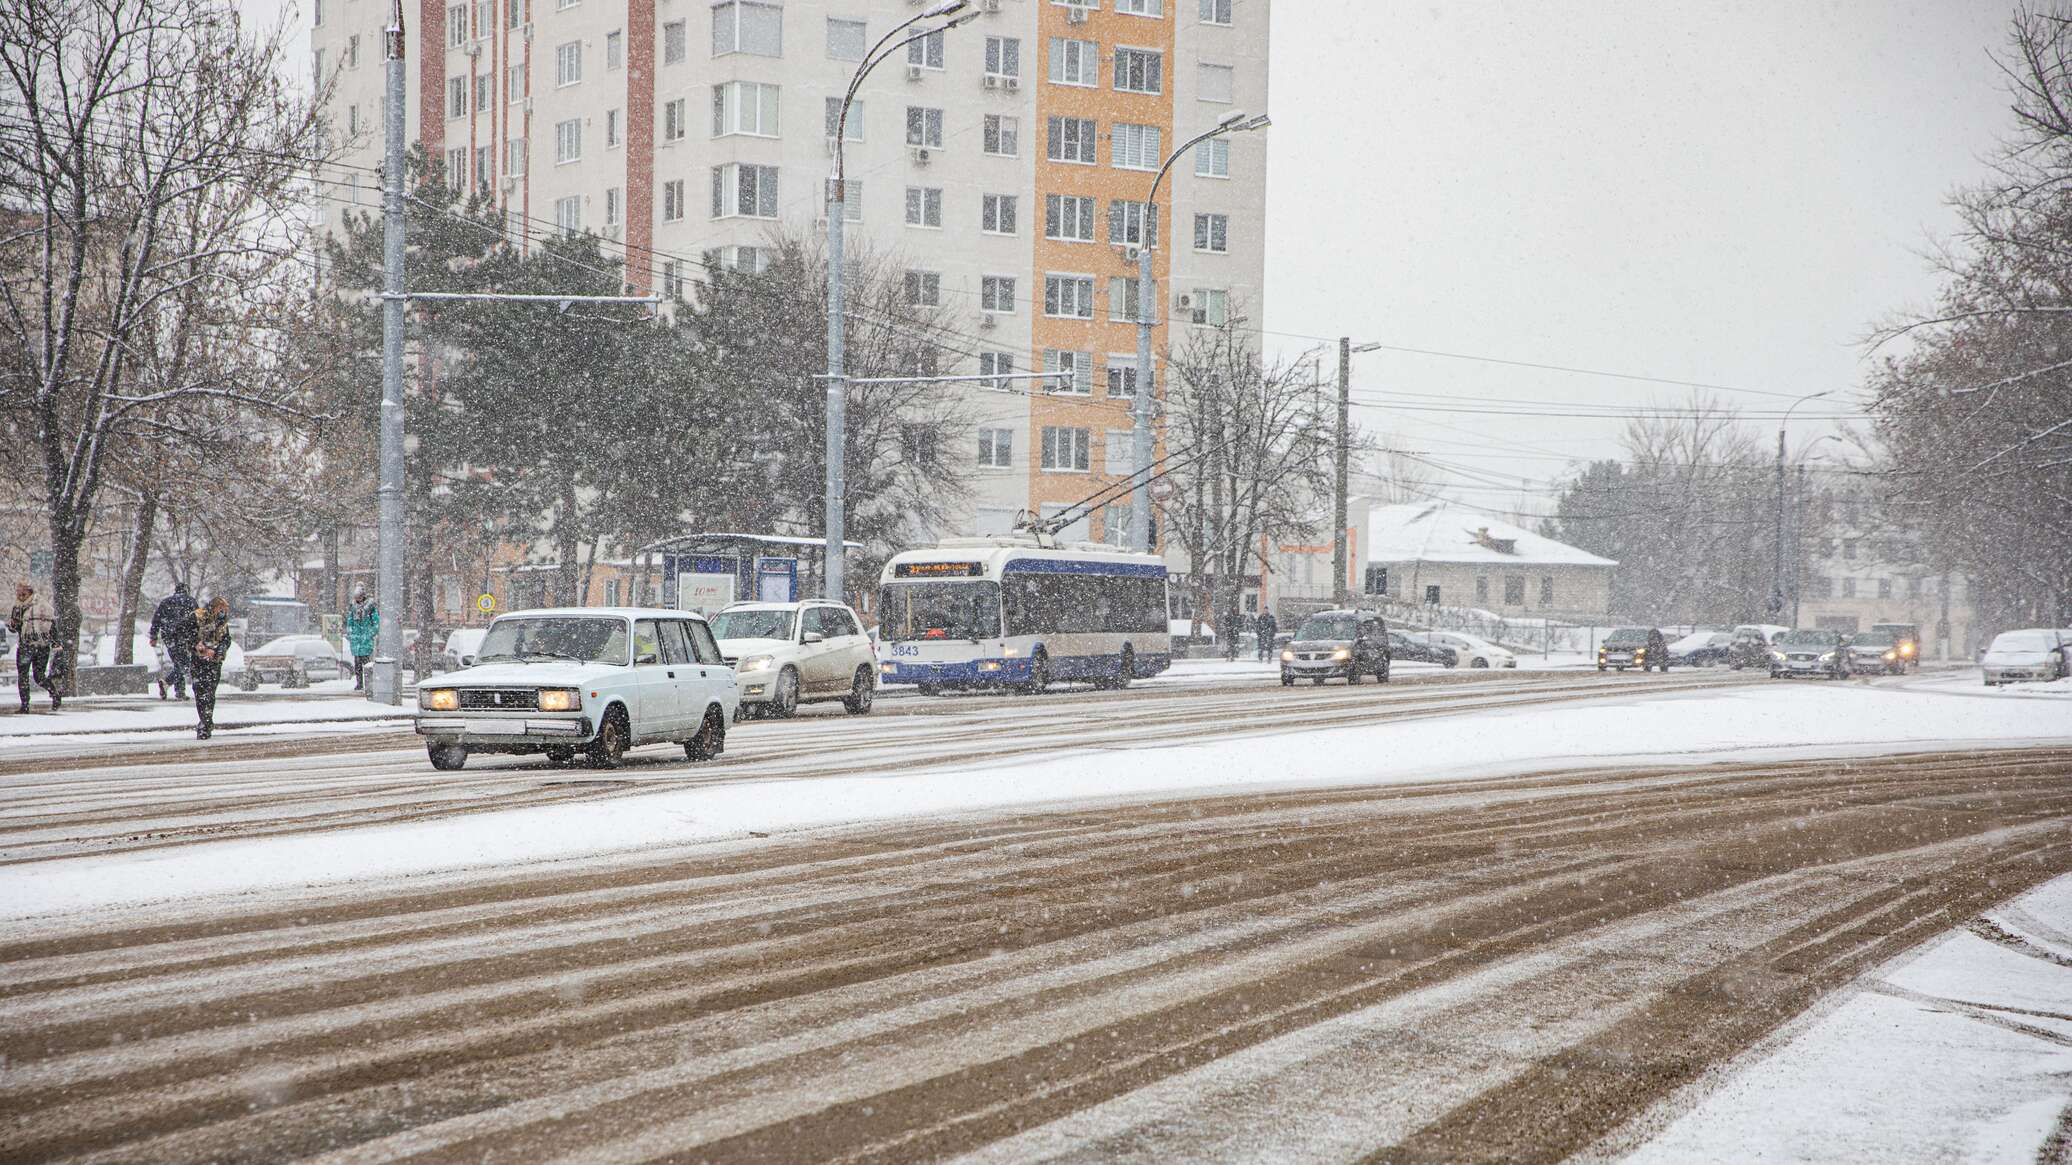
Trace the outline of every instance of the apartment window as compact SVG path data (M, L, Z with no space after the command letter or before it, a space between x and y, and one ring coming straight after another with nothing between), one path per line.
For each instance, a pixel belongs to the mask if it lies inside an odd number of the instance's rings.
M446 98L446 116L450 119L463 117L467 111L467 79L463 76L454 76L448 78Z
M465 5L454 5L447 8L447 45L451 48L463 47L468 37L468 13Z
M1833 597L1833 579L1826 576L1817 576L1810 579L1813 598L1819 599L1829 599Z
M514 103L522 100L525 95L525 73L522 65L511 65L506 69L507 83L507 99Z
M1049 239L1092 242L1095 236L1095 200L1090 197L1050 194L1045 197L1045 237Z
M487 74L475 76L473 84L473 111L478 114L490 111L493 100L493 77Z
M684 62L687 58L687 22L683 20L665 22L662 28L663 38L663 55L665 64L675 64Z
M1142 49L1116 48L1113 58L1113 88L1119 91L1153 94L1161 94L1163 83L1163 57L1160 51Z
M582 155L581 134L581 119L569 119L557 123L555 130L556 151L555 158L557 165L572 163L580 160Z
M778 172L776 167L745 164L729 164L713 168L712 214L715 218L738 217L775 218L777 214L778 194Z
M839 127L846 141L864 141L864 103L856 100L850 104L848 120L844 123L841 118L842 98L829 96L825 101L824 135L829 139L834 138Z
M1842 547L1843 551L1842 558L1852 560L1857 557L1858 547L1858 541L1855 539L1848 539L1843 541Z
M1854 598L1857 594L1857 580L1852 577L1844 577L1842 581L1842 598Z
M1106 394L1112 398L1132 398L1136 396L1138 387L1138 371L1134 355L1109 354L1106 365Z
M1194 216L1194 250L1202 252L1227 253L1228 215L1213 213L1199 213Z
M620 110L616 109L606 110L605 119L605 147L611 149L619 147L621 143L620 120Z
M1048 119L1047 156L1051 161L1091 164L1096 164L1097 126L1094 120L1068 117L1052 117Z
M983 120L983 148L985 153L998 156L1015 157L1019 154L1018 133L1018 117L987 114Z
M476 0L474 6L473 35L479 38L485 38L491 35L494 30L494 9L493 0Z
M1019 77L1021 73L1019 54L1020 42L1019 38L990 36L985 39L984 54L984 72L989 75L1003 77Z
M864 58L868 43L866 23L862 21L827 18L826 23L826 54L829 59L855 61Z
M993 234L1012 235L1017 233L1017 197L1013 195L985 194L982 198L982 230Z
M938 307L941 303L941 277L938 272L909 270L904 273L904 289L905 301L908 306L923 307Z
M905 209L906 225L919 227L938 228L942 226L942 188L908 186L906 190Z
M1042 466L1043 470L1087 472L1090 468L1090 429L1046 426L1042 428Z
M1504 579L1504 601L1507 606L1521 606L1525 603L1526 583L1524 576L1506 575Z
M565 233L573 234L581 230L580 213L580 198L576 196L568 196L557 199L554 205L555 222L557 229Z
M556 70L557 86L567 86L579 83L582 79L581 41L572 41L556 46Z
M1878 578L1877 583L1877 597L1881 599L1889 599L1893 597L1893 584L1891 578Z
M907 58L910 65L937 70L944 69L944 32L936 31L911 41L907 45Z
M681 298L684 288L681 260L666 260L662 266L662 290L664 295L671 298Z
M1003 391L1011 389L1013 383L1011 377L1014 371L1013 357L1010 353L997 351L987 351L980 354L980 375L996 377L990 384L993 389Z
M1074 395L1091 395L1093 370L1091 353L1066 350L1046 349L1044 371L1052 373L1068 372L1072 374L1070 381L1049 381L1044 385L1045 392Z
M1137 322L1140 305L1139 292L1139 280L1116 276L1109 279L1109 319L1115 322Z
M566 10L577 6L580 0L557 0L556 6L557 10Z
M751 274L759 274L767 270L769 262L769 255L766 249L757 246L741 245L723 248L721 252L721 264L728 269Z
M605 39L605 64L608 71L620 70L624 63L624 35L622 30L614 30L607 33ZM665 42L669 28L676 28L681 39L681 21L673 25L665 25Z
M1234 101L1234 67L1203 63L1198 66L1198 100L1226 104Z
M1162 17L1162 0L1116 0L1115 12L1150 17Z
M985 468L1012 468L1013 430L1009 428L979 428L978 433L978 466ZM981 353L981 371L990 374L991 370L986 367L987 358L997 356L1008 363L1007 371L1011 371L1011 358L1004 353Z
M713 136L743 135L765 137L779 137L779 86L745 81L735 81L713 86Z
M663 220L667 222L681 221L686 212L685 185L683 179L665 181L662 185L663 201ZM608 225L613 219L608 212L607 217Z
M349 105L347 123L348 135L356 137L360 131L359 106L355 103Z
M527 155L525 138L512 138L507 140L504 169L507 176L516 177L524 175Z
M1199 0L1199 19L1201 23L1227 26L1232 24L1232 11L1234 0Z
M1219 138L1199 143L1194 148L1196 176L1225 178L1229 177L1229 141Z
M1053 37L1050 41L1049 79L1054 83L1069 85L1094 87L1098 85L1099 47L1097 42Z
M687 99L679 98L666 102L664 108L664 117L663 138L666 143L681 140L685 137L687 129Z
M1192 291L1191 308L1191 322L1198 325L1221 326L1228 321L1228 291L1221 289L1198 289Z
M1489 596L1489 585L1487 576L1477 576L1475 580L1475 602L1482 604L1487 604Z
M1045 275L1045 314L1053 317L1093 319L1093 278L1089 276Z
M943 140L943 110L935 108L909 106L906 110L906 141L908 145L935 148L941 148Z
M1147 204L1123 199L1110 202L1107 240L1111 245L1144 246L1147 241ZM1154 221L1148 232L1148 239L1152 246L1158 240Z
M359 52L360 38L356 33L348 37L346 53L347 67L357 69L359 62Z
M1016 278L1007 276L983 276L981 280L981 309L988 312L1009 313L1016 311Z
M715 56L737 53L775 57L782 57L782 10L780 6L755 0L726 0L712 6L713 36L713 52Z
M1111 164L1117 168L1156 171L1164 161L1162 150L1162 136L1160 127L1118 123L1113 128L1111 139Z
M323 52L322 48L312 49L312 75L320 82L324 79Z
M1554 576L1542 576L1540 580L1539 595L1539 602L1541 606L1549 606L1555 602Z
M445 151L445 176L452 190L458 193L467 187L467 151L465 147L453 147Z
M322 0L314 0L312 8L312 22L313 26L321 27L324 21L324 12Z
M1369 565L1365 567L1363 593L1371 595L1386 595L1388 591L1388 567L1379 565Z
M623 198L622 189L618 187L610 187L605 190L605 211L604 222L606 227L615 227L621 225L623 206ZM677 193L679 209L681 208L682 190L682 182L671 183L678 188Z
M1433 606L1441 606L1441 587L1437 585L1427 585L1425 589L1425 604Z
M479 186L487 186L494 181L494 146L479 146L474 151L474 181Z
M524 22L526 14L526 5L523 0L507 0L506 13L506 27L513 30L520 28Z

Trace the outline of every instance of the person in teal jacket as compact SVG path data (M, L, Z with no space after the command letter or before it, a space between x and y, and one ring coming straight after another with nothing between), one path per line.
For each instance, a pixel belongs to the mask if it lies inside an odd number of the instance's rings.
M348 645L354 658L355 690L362 690L365 682L365 670L373 655L380 621L378 607L362 589L357 594L347 614L345 624Z

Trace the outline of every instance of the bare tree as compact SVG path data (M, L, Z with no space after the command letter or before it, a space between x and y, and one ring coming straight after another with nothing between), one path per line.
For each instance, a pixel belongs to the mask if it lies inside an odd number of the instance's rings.
M321 146L313 101L295 95L283 76L281 38L249 39L224 0L15 0L0 9L0 270L0 404L37 464L54 560L52 587L61 644L76 638L81 547L125 449L157 457L241 409L278 407L286 397L269 362L295 251L300 181Z

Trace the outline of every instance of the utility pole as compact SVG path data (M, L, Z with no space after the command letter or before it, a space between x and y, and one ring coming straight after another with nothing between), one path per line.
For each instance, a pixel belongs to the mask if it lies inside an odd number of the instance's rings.
M1347 532L1348 520L1349 468L1349 373L1351 346L1350 337L1341 337L1339 341L1337 423L1335 442L1335 471L1333 539L1334 606L1344 608L1350 604L1351 598L1347 577L1349 552Z
M405 32L402 0L394 0L385 42L384 165L383 383L379 416L377 590L379 622L369 697L372 702L394 705L400 703L402 640L402 560L405 538L403 503L404 453L403 358L405 293L405 224L403 202L405 158Z
M1810 400L1827 396L1831 390L1825 390L1800 397L1786 410L1780 424L1777 440L1776 469L1776 504L1773 555L1773 590L1769 603L1769 610L1774 618L1784 611L1783 573L1786 460L1786 428L1790 415L1796 408Z

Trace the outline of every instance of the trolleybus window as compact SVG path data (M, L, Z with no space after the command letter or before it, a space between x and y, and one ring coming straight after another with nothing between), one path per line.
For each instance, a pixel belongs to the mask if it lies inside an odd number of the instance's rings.
M881 593L881 637L889 641L925 639L992 639L1001 636L1000 585L989 581L896 581L884 584Z

